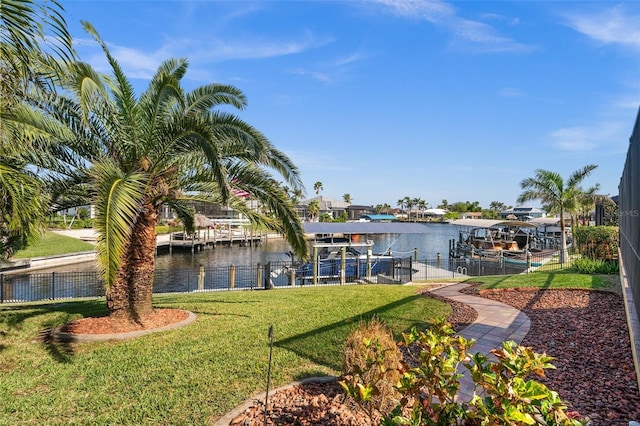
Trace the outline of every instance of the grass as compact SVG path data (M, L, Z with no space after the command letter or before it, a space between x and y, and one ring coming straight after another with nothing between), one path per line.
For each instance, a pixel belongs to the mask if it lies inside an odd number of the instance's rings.
M479 289L516 288L573 289L615 290L619 287L619 280L617 275L595 275L579 274L574 272L570 269L564 269L551 272L538 272L521 275L491 276L478 277L468 280L471 281L481 283Z
M450 314L449 305L416 294L416 288L411 286L368 285L306 288L266 291L241 291L158 296L154 298L154 306L187 309L199 315L196 322L184 328L121 342L84 343L79 345L41 343L38 336L42 330L82 317L106 313L104 300L95 300L0 308L0 401L0 424L209 424L249 397L265 391L268 356L268 326L274 324L274 344L271 388L305 377L341 373L342 347L347 336L362 320L377 316L390 326L397 338L414 325L424 329L434 318Z
M38 242L24 249L16 251L14 258L31 258L51 256L89 251L95 250L95 246L79 239L62 235L47 231L40 238Z

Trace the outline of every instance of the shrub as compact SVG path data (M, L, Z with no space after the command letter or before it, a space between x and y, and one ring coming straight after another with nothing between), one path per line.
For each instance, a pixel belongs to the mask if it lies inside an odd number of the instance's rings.
M395 386L400 377L400 362L403 356L396 344L389 328L375 316L367 323L362 324L352 332L346 340L344 352L343 379L340 383L347 393L353 396L372 421L380 419L383 413L387 413L399 403L399 393Z
M587 274L615 274L619 273L619 266L618 262L613 260L607 261L595 259L585 258L580 258L573 261L573 267L578 273Z
M572 231L576 245L580 254L591 259L602 260L609 260L616 259L618 255L618 244L619 228L615 226L591 226L589 227L577 227Z
M520 346L513 342L504 342L502 348L491 351L498 362L490 362L487 356L480 353L470 356L468 352L475 344L474 340L455 335L450 325L443 319L438 319L432 327L423 332L412 329L410 333L403 335L410 359L401 361L403 373L397 386L402 396L398 405L383 417L381 425L434 425L531 425L536 424L577 426L584 423L565 414L566 407L557 394L538 381L530 378L536 376L543 377L545 369L552 368L551 357L536 353L530 348ZM343 383L344 390L361 406L377 388L361 379L368 374L364 372L359 375L353 375L348 383ZM467 403L456 401L461 376L460 366L464 366L469 372L476 388L481 388L482 397L477 394ZM378 357L364 357L369 360L362 367L378 370L386 363ZM359 350L369 349L365 346Z

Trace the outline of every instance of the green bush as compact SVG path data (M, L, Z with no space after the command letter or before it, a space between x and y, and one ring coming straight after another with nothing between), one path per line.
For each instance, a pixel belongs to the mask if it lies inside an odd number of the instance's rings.
M530 348L520 346L513 342L503 342L503 348L491 351L498 362L490 362L485 354L477 353L472 356L468 353L476 341L454 335L452 328L444 319L440 319L426 331L420 332L413 328L410 333L404 335L404 345L410 358L401 362L403 373L397 386L402 396L400 404L384 416L381 425L387 426L404 425L532 425L536 424L577 426L584 423L565 414L566 406L555 392L530 377L544 377L544 369L555 368L550 363L552 358L544 354L537 354ZM482 397L476 394L468 403L456 401L462 375L459 368L462 364L469 371L476 387L481 389ZM374 394L378 385L362 380L367 375L362 373L360 382L354 379L348 386L343 385L348 395L360 406L365 399L362 395ZM379 370L385 365L384 359L372 358L370 369Z
M606 261L604 260L585 258L580 258L573 261L573 267L578 273L587 274L615 274L619 273L619 265L617 261L613 260Z
M608 260L617 259L619 243L619 228L616 226L595 226L586 227L582 226L573 229L573 235L576 246L580 254L591 259L602 260Z

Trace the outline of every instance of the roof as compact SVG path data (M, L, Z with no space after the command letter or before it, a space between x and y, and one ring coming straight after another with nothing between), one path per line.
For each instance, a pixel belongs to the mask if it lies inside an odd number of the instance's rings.
M453 224L453 225L475 227L480 228L490 228L500 226L532 227L535 227L536 225L530 222L526 222L517 220L503 220L481 219L460 219L449 222Z
M536 226L551 225L559 225L560 221L560 218L554 217L545 217L543 218L535 218L528 221ZM566 218L565 221L567 220Z
M321 211L324 211L334 209L346 209L350 204L343 201L334 199L324 196L316 196L316 197L303 201L298 204L308 206L311 201L317 201Z
M345 234L401 234L406 233L413 234L428 233L432 230L428 226L418 223L388 222L311 222L303 224L306 234L336 234L340 233Z
M443 209L437 208L430 208L432 209L427 209L422 211L422 213L429 215L444 216L447 212L448 211Z
M372 221L393 221L397 220L396 216L395 215L387 214L366 214L361 216L361 218L366 219L368 219Z

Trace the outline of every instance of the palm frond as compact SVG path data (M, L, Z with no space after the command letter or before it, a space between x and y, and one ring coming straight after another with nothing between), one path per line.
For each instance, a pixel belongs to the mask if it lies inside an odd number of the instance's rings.
M210 85L201 86L186 94L185 98L186 104L185 114L202 113L220 105L232 106L242 111L247 105L247 100L243 92L239 89L231 85L215 84L208 84Z
M94 183L96 190L96 217L94 225L99 235L97 243L98 260L100 271L104 278L108 287L115 281L118 267L132 236L132 229L138 216L143 208L148 177L142 173L124 174L116 164L106 161L96 165L93 171Z

